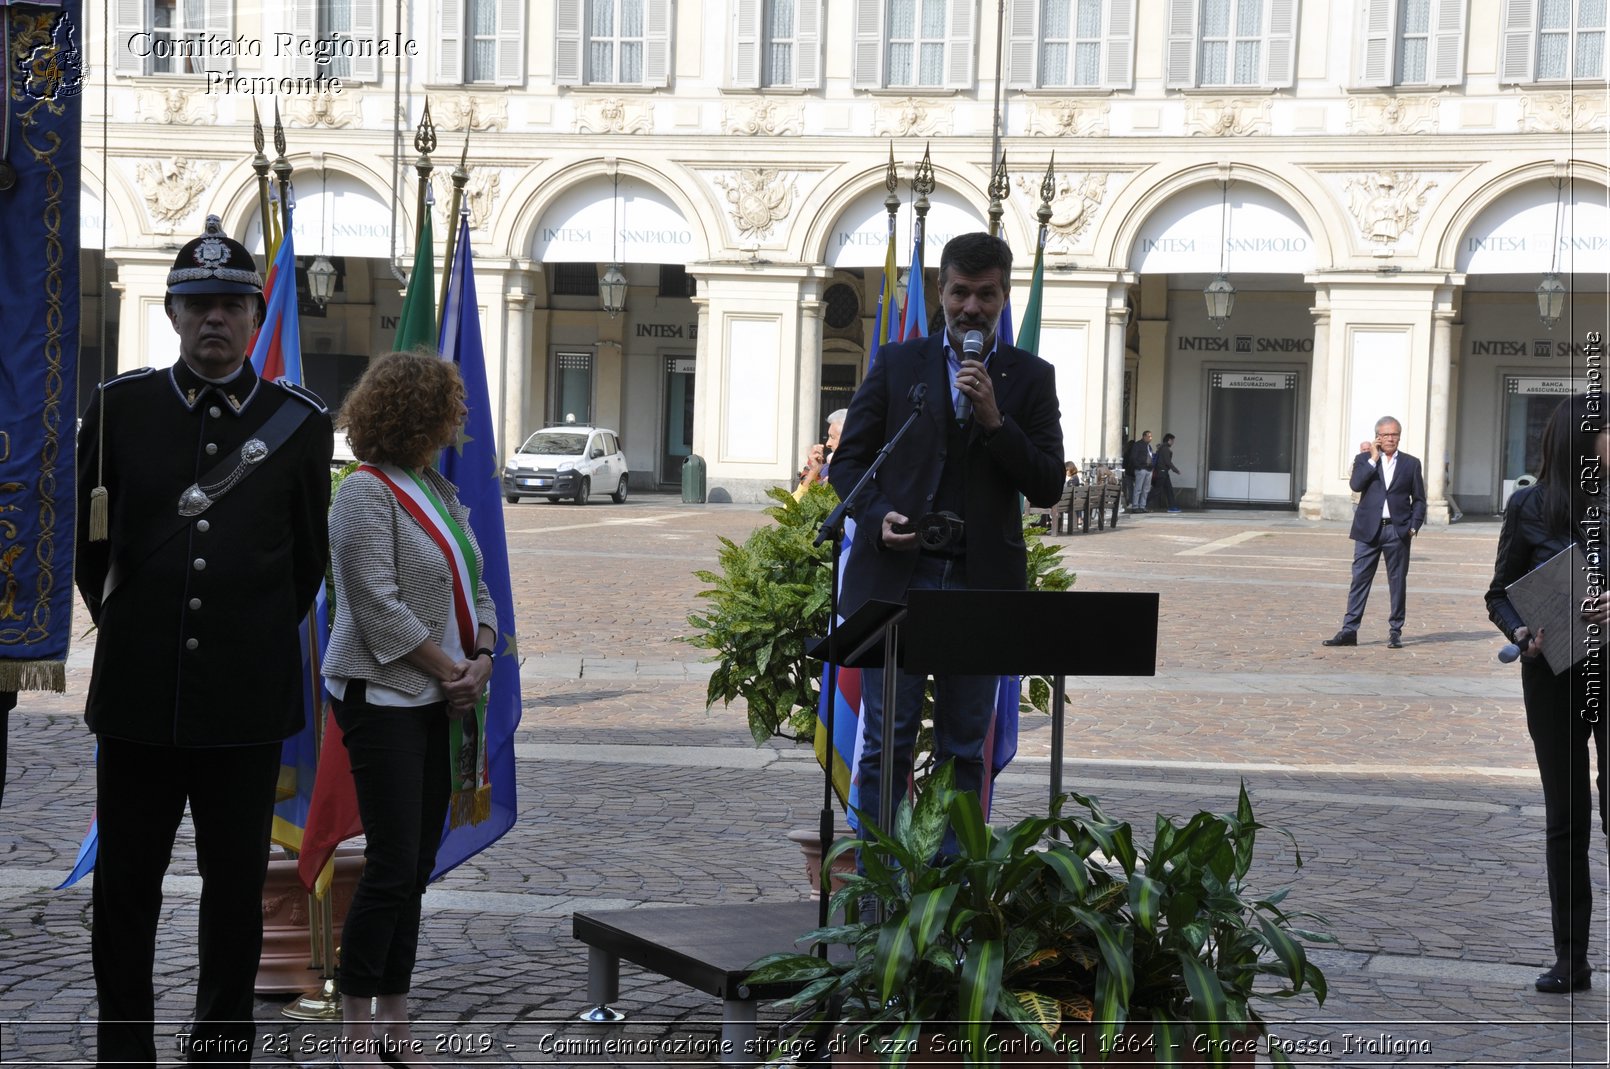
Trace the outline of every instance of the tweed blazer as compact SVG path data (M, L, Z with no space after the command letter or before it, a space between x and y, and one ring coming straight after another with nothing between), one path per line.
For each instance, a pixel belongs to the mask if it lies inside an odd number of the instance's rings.
M367 680L410 695L423 694L432 677L403 658L427 639L442 642L451 609L452 572L440 549L379 478L360 470L344 479L328 514L337 613L322 669L326 677ZM464 530L471 543L478 573L485 563L470 526L468 510L459 502L452 482L428 467L420 474ZM478 624L496 630L496 610L483 577L474 596ZM475 635L462 636L467 648L473 649Z

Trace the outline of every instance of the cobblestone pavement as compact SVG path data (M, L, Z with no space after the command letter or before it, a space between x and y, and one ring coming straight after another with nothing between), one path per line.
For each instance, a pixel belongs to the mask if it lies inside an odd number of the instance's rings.
M1064 782L1148 827L1153 813L1229 808L1245 780L1261 820L1293 834L1306 864L1296 873L1289 844L1267 835L1258 869L1270 887L1293 882L1292 904L1324 914L1341 946L1315 952L1330 976L1330 998L1264 1005L1271 1033L1301 1065L1607 1065L1606 984L1573 999L1538 995L1529 983L1549 956L1540 798L1514 667L1500 665L1482 602L1498 529L1492 521L1428 530L1415 542L1404 650L1386 649L1384 575L1355 650L1320 647L1341 618L1352 547L1344 526L1265 511L1128 516L1118 530L1056 539L1082 590L1161 591L1161 638L1156 678L1072 680ZM585 1006L587 953L569 934L574 910L787 900L804 897L803 865L783 831L816 825L821 778L809 753L785 744L753 747L739 707L706 709L700 652L682 642L700 568L713 566L718 535L740 539L764 518L756 507L685 505L646 494L620 507L508 506L526 707L518 741L521 821L507 837L431 889L414 994L427 1036L442 1036L443 1065L710 1064L720 1032L719 1001L626 964L618 1006L630 1019L608 1030L568 1022ZM0 838L0 1062L23 1066L61 1066L93 1059L88 883L57 893L92 805L91 742L78 719L92 646L87 639L73 651L66 696L29 695L12 718L10 768ZM182 837L172 866L159 945L159 1013L178 1032L190 1009L197 882L189 840ZM1038 719L1024 721L1020 754L998 790L997 817L1012 819L1043 807L1050 730ZM258 1004L265 1064L327 1065L333 1027L292 1025L268 998ZM595 1057L554 1049L565 1041L613 1035L640 1053ZM1111 641L1098 619L1072 641ZM1602 908L1592 957L1604 968ZM1601 895L1605 854L1594 844Z

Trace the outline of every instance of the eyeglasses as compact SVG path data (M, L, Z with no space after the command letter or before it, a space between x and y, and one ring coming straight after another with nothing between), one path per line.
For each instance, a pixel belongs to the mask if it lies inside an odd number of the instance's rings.
M1383 438L1397 439L1401 437L1401 433L1381 433L1376 436Z

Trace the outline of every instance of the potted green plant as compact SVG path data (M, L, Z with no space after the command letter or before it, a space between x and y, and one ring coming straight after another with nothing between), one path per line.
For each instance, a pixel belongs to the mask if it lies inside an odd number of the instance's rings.
M683 641L710 652L715 666L707 686L707 709L744 699L749 729L757 747L774 738L814 744L823 664L805 655L808 640L826 634L830 610L832 568L830 544L815 545L816 533L840 499L828 483L817 483L798 499L778 487L767 492L775 504L764 511L773 522L758 527L742 544L722 537L717 568L694 573L707 587L697 592L707 608L686 617L692 631ZM1024 535L1028 553L1028 588L1036 590L1067 590L1076 577L1060 565L1060 549L1045 543L1034 517L1026 517ZM1021 712L1049 713L1051 702L1050 682L1037 676L1023 680ZM806 854L808 871L819 874L822 845L816 829L803 829L789 833ZM919 735L916 775L919 780L931 769L929 732Z
M830 1026L838 1062L852 1064L994 1066L1004 1051L1061 1064L1252 1064L1262 1024L1252 1001L1311 993L1323 1005L1327 983L1303 944L1334 942L1329 935L1296 927L1310 915L1282 910L1285 889L1258 896L1246 884L1258 830L1244 783L1233 814L1198 813L1184 823L1159 815L1149 847L1139 843L1129 823L1108 818L1095 799L1073 794L1057 801L1050 814L997 830L985 823L976 794L956 792L947 765L927 778L915 806L903 801L891 833L835 842L827 860L860 850L864 869L833 896L834 912L876 898L884 919L862 918L809 933L805 940L846 949L827 958L805 953L776 954L755 962L748 982L796 985L800 992L781 1003L803 1030ZM955 855L936 858L947 824L956 831ZM1274 1046L1275 1064L1289 1062Z

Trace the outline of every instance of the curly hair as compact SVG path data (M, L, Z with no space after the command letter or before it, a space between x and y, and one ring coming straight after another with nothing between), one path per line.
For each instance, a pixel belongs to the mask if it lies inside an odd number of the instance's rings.
M354 455L362 461L420 468L431 463L435 453L453 441L460 423L460 406L466 394L456 364L426 351L392 351L372 359L343 404L335 425L346 430Z

